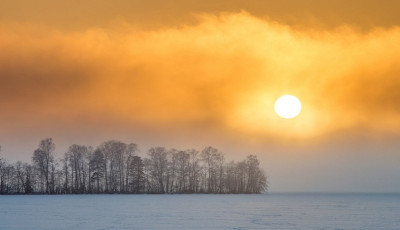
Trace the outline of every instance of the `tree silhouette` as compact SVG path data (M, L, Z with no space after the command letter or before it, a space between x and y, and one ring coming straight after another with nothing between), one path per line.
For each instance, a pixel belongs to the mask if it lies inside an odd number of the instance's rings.
M168 149L161 147L150 148L144 158L138 155L138 146L133 143L127 144L120 141L112 140L103 142L96 148L83 145L72 144L61 160L55 158L55 145L51 137L40 141L38 148L32 154L32 164L19 162L12 164L0 157L0 194L28 194L37 193L41 194L98 193L130 193L134 194L145 193L262 193L268 189L268 183L266 175L260 167L260 163L255 155L248 155L245 160L237 162L231 161L225 164L225 155L216 148L209 146L200 151L193 149L184 150Z

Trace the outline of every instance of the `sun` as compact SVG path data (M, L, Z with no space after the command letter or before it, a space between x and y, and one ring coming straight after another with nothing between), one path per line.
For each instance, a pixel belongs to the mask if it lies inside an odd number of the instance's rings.
M296 97L291 95L283 95L276 100L275 105L275 112L281 117L286 119L290 119L295 117L298 116L301 111L301 107L302 107L300 100Z

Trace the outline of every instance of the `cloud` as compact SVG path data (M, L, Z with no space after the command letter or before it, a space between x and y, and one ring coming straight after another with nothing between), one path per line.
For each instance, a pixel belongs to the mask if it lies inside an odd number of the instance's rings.
M5 109L0 113L0 123L4 131L32 124L59 128L65 126L78 126L98 120L105 129L117 125L135 126L139 124L154 127L166 126L180 128L189 128L194 133L198 127L213 127L228 133L236 133L262 138L306 138L324 135L339 130L350 130L361 126L377 131L389 131L398 130L400 122L400 87L399 66L400 58L400 28L378 29L367 32L358 32L347 26L329 30L305 29L296 28L256 17L244 12L201 16L197 25L165 28L151 31L136 29L126 24L116 28L94 28L76 32L58 30L41 25L32 25L3 22L0 26L0 106ZM273 112L273 103L281 94L292 94L298 96L303 104L303 111L298 118L291 120L282 120Z

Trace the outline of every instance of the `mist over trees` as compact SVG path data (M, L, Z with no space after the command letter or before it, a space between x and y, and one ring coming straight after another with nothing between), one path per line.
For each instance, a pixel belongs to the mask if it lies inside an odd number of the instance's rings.
M88 146L75 144L70 146L67 152L60 158L56 158L55 143L51 137L40 141L37 149L33 151L31 163L26 163L19 161L13 164L0 157L0 194L85 194L116 193L137 194L150 193L155 194L172 193L261 193L267 191L268 187L266 175L260 167L260 163L255 155L250 155L240 162L226 161L224 154L214 147L207 147L200 151L195 149L181 150L158 147L150 148L147 152L145 157L139 156L139 150L137 145L133 143L129 144L114 140L106 141L95 148Z

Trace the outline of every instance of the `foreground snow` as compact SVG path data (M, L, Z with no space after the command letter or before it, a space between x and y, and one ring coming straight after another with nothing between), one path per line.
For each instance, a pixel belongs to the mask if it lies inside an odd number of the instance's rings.
M0 196L0 229L164 229L400 229L400 195L392 194L280 194L255 195L197 195L66 195L48 196L44 195L28 196Z

